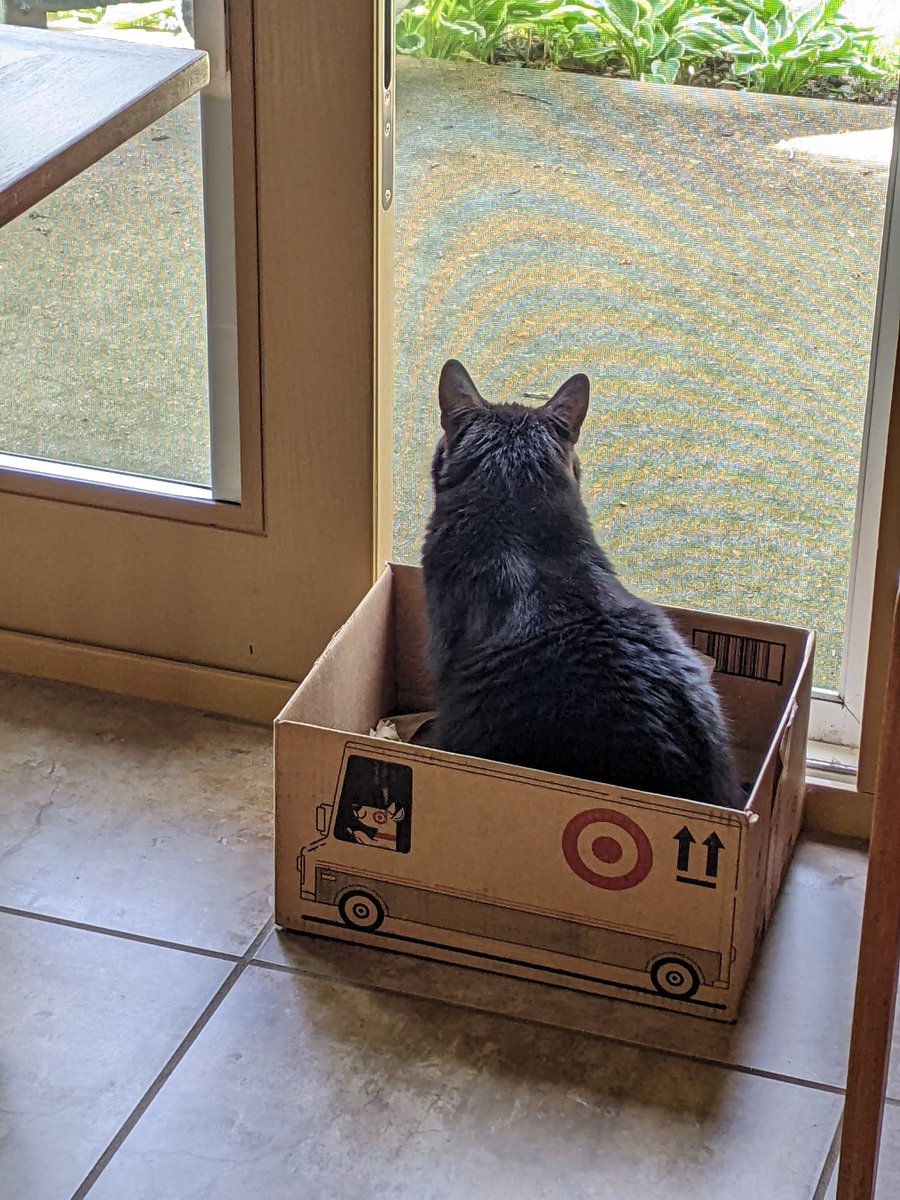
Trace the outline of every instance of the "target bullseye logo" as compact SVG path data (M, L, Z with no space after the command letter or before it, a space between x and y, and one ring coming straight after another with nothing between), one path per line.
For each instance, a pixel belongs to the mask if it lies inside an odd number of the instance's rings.
M606 890L625 890L635 886L646 878L653 865L652 847L644 831L629 817L613 810L598 808L584 811L571 818L564 829L562 837L562 849L565 860L573 872L580 878L593 886Z

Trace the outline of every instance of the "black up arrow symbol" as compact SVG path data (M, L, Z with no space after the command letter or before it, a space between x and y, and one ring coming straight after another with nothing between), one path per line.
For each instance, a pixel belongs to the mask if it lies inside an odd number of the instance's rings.
M716 878L718 870L718 860L720 851L724 849L724 844L714 831L702 842L707 848L706 875L711 878Z
M680 873L689 870L691 847L695 843L695 839L687 827L685 825L673 838L678 844L678 852L676 868Z

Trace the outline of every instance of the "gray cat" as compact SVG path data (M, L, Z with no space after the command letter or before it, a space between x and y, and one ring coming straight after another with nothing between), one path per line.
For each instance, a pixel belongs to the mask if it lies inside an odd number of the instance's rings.
M422 561L438 716L430 742L451 751L728 807L743 808L729 737L718 697L700 660L659 608L627 592L595 539L579 490L579 467L574 448L589 405L589 380L575 374L541 407L486 403L461 364L451 359L443 368L438 389L443 432L432 461L434 505L423 546Z

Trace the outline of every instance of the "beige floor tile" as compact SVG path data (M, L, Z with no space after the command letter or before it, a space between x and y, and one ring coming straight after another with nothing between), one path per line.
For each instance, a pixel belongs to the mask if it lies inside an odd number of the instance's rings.
M261 959L423 996L443 998L458 1004L499 1012L727 1063L733 1063L834 1086L843 1086L853 994L866 860L860 849L805 837L799 845L745 998L741 1019L734 1027L523 981L509 980L480 971L418 961L402 954L388 954L276 931L257 956Z
M876 1200L896 1200L900 1193L900 1106L888 1105L885 1110L876 1187ZM825 1200L836 1200L837 1192L837 1170L834 1171Z
M0 817L0 904L225 952L242 953L269 915L271 899L271 733L263 728L228 722L184 710L53 683L0 675L0 793L5 798Z
M896 1200L900 1193L900 1107L890 1104L885 1110L877 1180L876 1200Z
M0 1157L0 1192L5 1200L68 1200L234 966L230 962L0 913Z
M542 1198L684 1200L810 1200L838 1119L839 1099L828 1093L675 1059L585 1036L281 971L249 967L92 1190L90 1200L246 1200L326 1199L493 1200Z

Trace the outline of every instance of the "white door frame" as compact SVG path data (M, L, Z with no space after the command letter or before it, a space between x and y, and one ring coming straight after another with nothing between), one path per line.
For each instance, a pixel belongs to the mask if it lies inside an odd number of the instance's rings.
M201 116L206 267L211 493L213 500L241 503L240 417L236 289L235 227L232 132L231 83L225 0L195 0L195 45L208 52L210 63L210 82L201 94Z
M838 691L815 689L810 724L810 740L853 748L859 747L874 586L878 533L885 469L885 455L900 331L900 189L896 188L900 147L900 111L898 107L888 185L863 436L841 668Z

